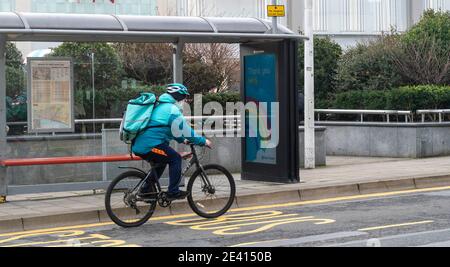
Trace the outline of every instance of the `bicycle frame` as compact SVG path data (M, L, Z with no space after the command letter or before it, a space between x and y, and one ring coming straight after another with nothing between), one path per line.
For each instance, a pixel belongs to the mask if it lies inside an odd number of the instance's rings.
M197 152L195 148L195 145L191 144L190 145L192 153L192 157L184 169L183 171L182 169L181 177L184 177L187 172L191 169L191 167L195 165L197 168L201 170L201 176L203 181L206 185L210 186L210 183L208 178L206 174L205 173L204 169L200 162L198 158ZM138 193L142 186L148 179L152 179L149 181L157 185L157 192L155 192L159 195L162 191L162 189L158 179L154 179L151 174L153 169L159 164L154 164L150 163L151 167L149 171L147 172L144 171L138 168L130 167L124 167L122 166L118 168L123 169L130 169L138 171L144 174L145 174L145 178L139 182L136 186L131 192L135 192L136 188L137 190Z

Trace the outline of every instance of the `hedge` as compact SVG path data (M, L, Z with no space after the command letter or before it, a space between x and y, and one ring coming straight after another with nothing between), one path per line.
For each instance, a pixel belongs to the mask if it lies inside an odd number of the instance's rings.
M348 109L382 109L405 110L415 111L419 109L450 109L450 86L422 85L418 86L406 86L390 90L381 91L365 90L361 90L349 91L336 94L334 99L330 100L329 107L327 108Z

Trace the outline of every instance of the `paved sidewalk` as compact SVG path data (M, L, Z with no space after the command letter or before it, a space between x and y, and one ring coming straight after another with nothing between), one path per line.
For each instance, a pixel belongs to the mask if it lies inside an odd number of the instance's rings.
M311 170L301 170L301 183L293 184L284 184L244 181L240 179L240 174L234 174L237 187L237 197L233 208L256 205L302 201L324 198L381 192L441 186L450 186L450 157L422 159L369 158L359 157L327 157L328 166ZM104 197L102 193L95 194L91 191L9 196L8 202L0 205L0 232L6 232L26 230L47 227L109 221L104 211ZM174 203L171 209L159 209L156 216L185 213L191 213L185 202Z

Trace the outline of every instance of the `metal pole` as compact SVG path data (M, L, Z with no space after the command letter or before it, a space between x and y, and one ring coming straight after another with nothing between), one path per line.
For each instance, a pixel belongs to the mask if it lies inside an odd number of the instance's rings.
M102 155L107 155L107 142L106 138L107 134L105 131L104 124L102 124ZM104 162L102 164L102 179L103 181L107 181L107 164L108 163Z
M305 7L305 35L310 39L305 42L305 49L304 53L305 63L305 83L304 81L305 87L304 89L305 93L305 113L304 111L305 119L305 129L304 133L305 151L305 169L315 169L315 141L314 102L314 62L313 17L313 4L312 0L306 0Z
M7 142L6 138L7 134L6 129L7 125L6 124L6 37L0 33L0 159L4 159L7 155L6 156L7 146ZM0 167L0 203L5 202L7 194L7 173L5 167Z
M272 32L273 34L277 34L278 30L278 18L276 17L272 17ZM272 5L277 5L277 0L272 0Z
M95 109L95 95L96 97L95 90L95 53L92 52L91 55L91 63L92 69L91 73L92 77L92 96L93 102L92 106L93 110L93 119L94 121L96 116ZM95 120L93 123L93 133L95 133Z
M182 55L184 44L180 41L177 43L173 43L173 82L176 83L183 83L183 60Z

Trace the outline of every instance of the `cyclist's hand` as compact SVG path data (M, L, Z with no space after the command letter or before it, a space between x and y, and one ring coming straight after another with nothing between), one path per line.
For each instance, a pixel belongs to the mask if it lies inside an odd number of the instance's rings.
M205 146L209 148L212 148L213 144L212 141L211 141L208 139L206 139L206 143Z

